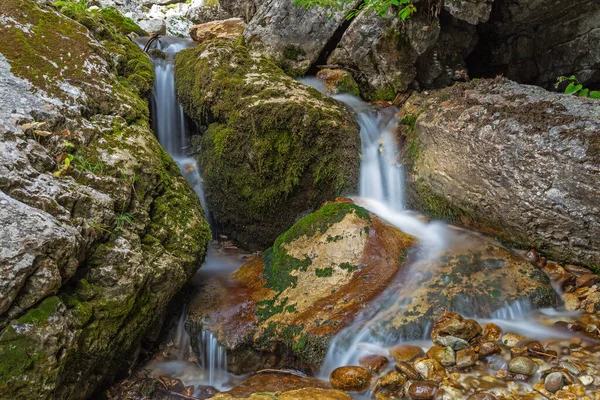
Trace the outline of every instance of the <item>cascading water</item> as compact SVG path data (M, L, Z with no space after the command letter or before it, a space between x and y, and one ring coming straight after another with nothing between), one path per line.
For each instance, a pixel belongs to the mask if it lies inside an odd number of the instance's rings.
M189 156L188 141L184 113L176 98L174 74L174 56L181 50L193 46L194 42L190 40L173 38L163 38L155 42L156 47L164 52L165 58L156 58L152 60L154 66L156 78L152 93L151 109L153 118L153 128L161 144L178 165L182 173L197 194L205 211L205 216L209 215L206 205L200 172L196 160Z
M155 70L156 80L153 88L151 109L153 118L153 127L160 143L176 162L184 176L198 196L208 218L208 213L202 185L202 180L196 160L189 155L188 138L183 110L176 98L174 72L174 59L178 51L195 45L192 40L167 37L156 41L155 47L164 52L165 58L154 58L153 63ZM197 354L196 365L188 362L192 342L185 328L187 312L184 308L180 317L173 342L177 350L177 360L157 363L153 368L156 375L162 374L177 377L187 384L213 386L221 389L230 376L227 372L227 358L225 349L221 346L211 332L202 331L197 340ZM232 265L231 261L217 255L214 246L210 246L204 266L209 269L217 263L220 267ZM139 44L143 47L149 38L140 38ZM239 264L233 263L238 268Z

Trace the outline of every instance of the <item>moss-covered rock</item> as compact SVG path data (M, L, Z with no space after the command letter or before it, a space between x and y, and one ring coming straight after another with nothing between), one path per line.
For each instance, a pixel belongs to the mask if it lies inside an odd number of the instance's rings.
M181 52L177 55L175 68L177 93L186 113L201 125L209 127L197 142L209 208L219 226L236 241L249 248L266 248L281 233L291 226L299 216L319 206L325 200L334 198L342 193L355 190L358 182L360 138L358 126L343 105L288 77L276 66L265 58L252 56L238 41L214 40Z
M271 367L293 367L315 372L325 356L330 339L353 321L354 317L389 285L406 261L406 256L414 242L413 238L386 224L362 208L349 202L327 203L317 211L303 218L275 241L274 245L261 256L241 267L233 276L236 284L232 287L221 287L219 281L208 282L190 306L191 326L211 330L228 350L229 367L239 374ZM196 337L197 331L193 329L191 336Z
M0 191L3 205L0 209L0 246L10 255L1 266L0 287L9 289L0 305L0 398L21 399L84 399L110 380L122 363L134 355L146 331L157 320L171 298L201 265L210 233L197 197L181 175L175 163L161 147L150 128L146 98L154 80L153 65L141 49L121 34L140 30L130 22L113 13L80 11L73 3L57 5L74 19L29 0L10 0L1 6L5 21L0 28L0 110Z

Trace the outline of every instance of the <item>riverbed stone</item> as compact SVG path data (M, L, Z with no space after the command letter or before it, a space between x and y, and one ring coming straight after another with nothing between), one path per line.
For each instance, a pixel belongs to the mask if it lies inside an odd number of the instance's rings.
M419 400L424 400L433 399L438 391L439 383L434 381L419 381L411 383L409 387L408 393L412 399Z
M196 42L200 43L219 38L219 39L234 40L239 39L247 25L239 18L229 18L231 19L207 22L202 24L191 26L189 33L191 38Z
M407 379L404 375L396 371L392 371L387 374L378 380L373 390L375 394L376 399L385 399L402 397L404 394L404 385Z
M432 347L427 351L427 356L437 361L443 366L447 367L456 364L456 354L452 347L447 347L436 345Z
M563 374L559 372L552 372L545 377L544 384L544 388L551 393L555 393L559 390L564 386Z
M408 380L419 380L420 378L419 374L417 372L412 365L407 362L402 361L395 364L395 369L399 372L406 376Z
M414 368L424 380L440 382L446 377L447 373L443 366L437 361L433 359L421 359L414 362L413 365Z
M510 373L516 374L520 374L524 375L531 376L538 370L538 366L531 358L519 356L511 359L508 365L508 369Z
M425 356L425 353L421 347L413 345L399 345L390 349L390 354L394 359L395 361L400 362L410 362L417 358Z
M347 392L364 392L370 387L374 379L374 377L369 371L364 368L356 366L347 366L345 367L339 367L332 371L329 378L331 385L336 389L343 390Z
M359 361L359 365L371 371L376 373L380 371L387 366L389 362L388 358L383 356L377 355L368 355L360 358Z
M460 350L456 352L456 368L467 368L473 366L478 361L479 356L472 347L467 347L466 349Z

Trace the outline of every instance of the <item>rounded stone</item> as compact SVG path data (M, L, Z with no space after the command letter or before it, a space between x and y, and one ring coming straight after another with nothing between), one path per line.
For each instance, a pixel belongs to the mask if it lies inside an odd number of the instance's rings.
M477 393L468 397L467 400L497 400L497 399L494 395L487 393Z
M511 359L508 365L508 369L510 373L517 374L521 374L531 376L535 373L538 368L538 366L534 361L529 358L525 357L516 357Z
M358 362L360 366L369 370L376 373L383 369L389 362L388 358L379 355L371 354L361 357Z
M483 342L479 347L479 359L484 358L491 355L501 353L502 349L497 343L493 342Z
M502 329L497 325L493 323L487 323L484 328L482 337L481 341L496 341L500 339L502 333Z
M450 347L444 347L437 345L435 345L428 350L427 355L430 358L434 359L439 362L443 366L447 367L456 364L456 354L454 350Z
M408 391L411 398L417 400L426 400L434 398L438 390L438 382L425 380L427 381L418 381L411 384Z
M407 379L412 380L417 380L421 379L419 375L413 367L413 366L406 362L400 362L396 363L395 368L398 372L402 373Z
M508 347L511 348L515 346L520 342L526 339L526 337L517 334L511 333L505 333L502 337L501 339L503 344Z
M559 390L564 386L564 381L562 373L558 372L552 372L546 376L544 383L544 388L551 393L555 393Z
M394 397L402 397L404 393L404 386L406 379L402 374L396 371L392 371L383 377L379 379L374 388L374 392L378 398L381 397L387 398Z
M367 369L357 366L346 366L337 368L331 373L329 379L332 386L335 389L351 392L364 392L370 387L374 377Z
M456 352L456 366L459 368L466 368L470 367L474 365L478 359L478 355L472 347L467 348Z
M440 363L433 359L422 359L417 361L413 364L414 368L424 380L430 380L440 382L447 376L446 372L444 368Z
M422 348L418 346L408 345L400 345L396 346L389 350L390 354L396 362L409 362L414 360L419 357L424 357L425 353Z

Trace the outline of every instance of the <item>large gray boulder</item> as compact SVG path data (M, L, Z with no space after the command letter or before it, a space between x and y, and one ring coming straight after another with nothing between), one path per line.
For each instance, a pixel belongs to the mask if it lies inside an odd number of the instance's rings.
M409 167L409 182L413 206L439 218L449 219L494 235L506 242L529 248L534 247L553 259L592 266L600 266L600 118L600 102L546 91L538 87L520 85L505 79L475 81L427 94L413 95L401 110L406 136L404 155Z
M154 81L153 65L137 45L116 32L127 33L126 27L138 28L112 11L106 19L100 10L88 13L68 4L62 10L85 23L87 28L52 9L28 0L10 0L2 5L4 22L0 27L0 164L0 399L84 399L113 377L124 362L133 362L143 337L160 318L171 298L201 265L210 233L198 200L172 160L159 145L149 126L146 97ZM93 38L97 33L101 43Z
M296 5L294 1L286 0L265 0L249 23L244 35L245 41L253 51L269 57L290 75L302 75L317 61L331 39L345 21L345 12L334 12L318 7L313 7L306 9ZM356 5L359 1L353 1L345 6L349 9Z

